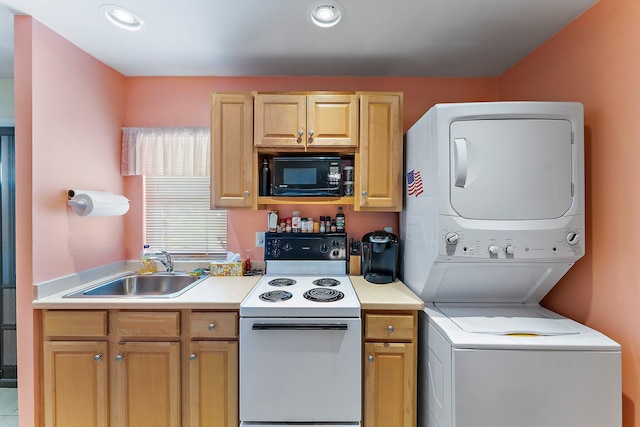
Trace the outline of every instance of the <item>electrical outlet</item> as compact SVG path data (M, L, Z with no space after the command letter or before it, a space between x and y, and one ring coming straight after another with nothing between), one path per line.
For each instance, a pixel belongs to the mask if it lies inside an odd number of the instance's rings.
M256 234L255 248L256 247L264 247L265 243L265 232L261 231L257 231Z

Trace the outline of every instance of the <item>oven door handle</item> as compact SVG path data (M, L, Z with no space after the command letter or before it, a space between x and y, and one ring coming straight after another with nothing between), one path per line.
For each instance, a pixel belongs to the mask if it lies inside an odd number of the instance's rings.
M309 323L254 323L252 326L252 330L306 330L348 330L348 324L333 324L315 323L317 324Z

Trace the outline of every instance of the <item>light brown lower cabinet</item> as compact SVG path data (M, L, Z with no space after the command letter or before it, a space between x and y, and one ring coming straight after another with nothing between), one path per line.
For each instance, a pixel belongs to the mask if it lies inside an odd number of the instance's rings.
M46 341L43 346L44 386L44 426L85 427L89 426L102 427L109 427L108 346L107 342L91 341Z
M238 427L238 373L237 312L175 310L171 311L109 310L44 310L42 314L43 335L42 372L43 419L45 427Z
M238 343L231 341L196 341L191 343L191 350L189 366L189 375L190 397L189 401L190 427L218 426L225 427L238 426L238 365Z
M364 332L365 338L363 359L364 371L363 427L416 427L416 414L417 338L417 313L407 312L395 312L391 313L381 312L367 312L364 316L365 323Z
M112 425L124 427L179 427L181 423L181 393L180 342L126 342L118 346L118 351L114 359L115 391L111 394L114 398L113 405L115 409Z

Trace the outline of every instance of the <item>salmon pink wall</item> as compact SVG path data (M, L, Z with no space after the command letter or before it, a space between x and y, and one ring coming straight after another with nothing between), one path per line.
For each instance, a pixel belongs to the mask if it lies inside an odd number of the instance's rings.
M288 91L301 90L368 91L398 91L404 93L403 124L405 131L436 102L491 101L496 98L496 81L492 78L433 78L411 77L131 77L126 80L125 126L210 126L210 99L212 91ZM266 211L230 210L228 214L228 240L229 250L241 253L243 257L249 250L252 259L263 259L262 248L255 248L255 231L266 229ZM344 206L349 237L360 238L367 232L390 225L398 233L398 215L394 213L375 213L353 212L350 207ZM132 259L137 257L142 243L142 212L132 208L126 219L127 239L126 255ZM332 205L319 207L279 205L272 207L289 216L293 210L300 210L303 216L335 215L338 206ZM141 179L130 177L125 180L127 193L132 200L141 194Z
M121 128L124 106L124 76L101 63L30 17L15 16L16 181L18 354L20 363L18 371L19 395L19 417L21 426L35 425L37 421L39 394L35 392L39 371L35 356L38 348L38 326L31 304L33 297L33 284L118 261L124 259L124 217L78 217L66 205L66 191L71 188L106 190L120 193L124 190L119 168Z
M640 231L638 216L640 209L640 193L635 189L639 181L640 137L640 80L638 72L640 61L638 54L640 46L640 3L635 0L602 0L545 44L498 78L498 97L502 100L558 100L583 102L585 110L586 188L586 253L543 301L543 305L605 333L622 345L623 375L623 426L640 427L640 384L640 264L638 260L636 233Z

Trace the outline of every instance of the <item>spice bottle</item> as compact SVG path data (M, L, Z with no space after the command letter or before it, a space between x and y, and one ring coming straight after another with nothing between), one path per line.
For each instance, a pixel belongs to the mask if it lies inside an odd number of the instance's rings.
M297 233L301 231L300 228L300 224L301 220L300 213L299 211L293 211L292 218L292 232Z
M325 233L325 216L320 216L319 225L319 232L321 233Z
M341 206L338 206L338 211L336 215L336 231L341 233L345 231L345 216L344 214Z

